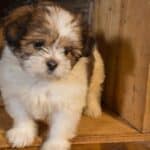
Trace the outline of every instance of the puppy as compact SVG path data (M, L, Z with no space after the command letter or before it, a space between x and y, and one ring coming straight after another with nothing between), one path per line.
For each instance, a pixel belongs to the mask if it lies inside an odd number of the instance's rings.
M23 6L15 10L7 17L3 27L4 46L0 62L0 68L1 72L0 77L0 86L6 110L13 119L13 126L7 133L7 138L13 147L22 147L29 146L37 135L37 128L34 120L46 120L51 126L47 138L42 147L42 150L66 150L70 149L70 144L69 140L75 135L76 128L83 110L83 108L86 108L86 114L93 116L97 116L101 113L98 101L99 97L100 85L103 81L104 76L103 71L103 62L95 46L92 57L95 59L93 64L94 68L92 72L90 81L88 81L88 74L89 58L81 57L83 50L82 30L80 20L76 15L66 10L59 6L52 3L41 3L33 6ZM93 79L97 77L97 82Z

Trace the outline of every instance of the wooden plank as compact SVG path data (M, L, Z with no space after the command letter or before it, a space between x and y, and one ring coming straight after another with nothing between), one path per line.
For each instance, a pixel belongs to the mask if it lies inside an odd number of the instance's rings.
M98 1L100 0L95 0L94 9L94 18L93 27L95 30L97 34L103 34L104 37L109 41L113 39L119 35L119 28L120 18L121 4L121 0L114 0L108 1L104 0Z
M76 145L72 147L72 150L149 150L149 148L147 148L143 145L140 143L118 143L116 144L97 144L93 145L95 144L87 145Z
M93 135L89 136L77 137L73 140L73 144L88 144L86 143L91 144L106 143L110 144L108 143L115 143L130 142L139 142L150 141L150 134L143 134L137 133L133 134L127 133L129 134L119 135L114 135L116 134L112 135L114 134L110 135L108 135L104 136L106 135L92 136Z
M120 143L118 144L104 144L100 147L103 148L99 150L117 150L115 149L120 150L150 150L148 148L144 147L145 146L140 143Z
M110 0L112 1L100 0L102 1L97 0L95 5L95 21L93 27L95 31L99 38L99 46L102 50L105 62L106 76L104 92L104 99L107 107L113 110L119 114L130 123L134 127L141 131L143 130L143 121L145 115L150 116L149 112L145 110L146 107L150 108L148 104L146 104L147 77L148 75L148 66L150 62L150 41L149 43L150 35L150 18L149 20L150 9L149 0L143 0L145 1L137 0Z
M99 49L100 49L104 60L105 66L105 70L106 76L104 90L104 99L106 104L112 109L114 101L115 101L114 95L114 91L116 84L115 82L116 78L116 71L118 52L120 49L120 38L119 40L120 32L120 24L121 0L110 0L112 1L104 0L96 0L95 3L94 13L93 18L94 18L93 29L97 37Z
M111 143L140 141L146 141L150 140L150 134L143 134L139 133L134 129L124 122L118 117L115 115L111 115L108 113L103 113L102 117L97 119L93 119L86 117L82 117L81 121L79 125L77 136L73 140L72 138L72 143L75 144L84 144L105 143ZM10 118L4 110L5 109L0 108L0 121L1 119L0 126L0 148L9 148L10 146L7 141L5 137L6 130L10 128L12 123L12 122ZM41 145L43 137L45 137L46 133L47 126L46 126L43 124L41 124L40 127L40 134L36 139L32 146L33 147L35 147Z
M146 103L145 107L147 107L145 109L144 116L143 131L146 132L150 132L150 64L149 66L149 70L147 84L147 90L146 99Z
M115 149L120 150L149 150L149 148L144 147L144 145L137 143L120 143L116 144L94 144L78 145L73 145L71 148L71 150L117 150ZM22 148L18 150L39 150L39 147L32 147L28 148ZM7 148L9 149L4 149L7 150L17 150L14 148L10 148L12 149Z
M117 74L117 79L115 91L116 99L113 106L120 114L124 118L131 124L139 130L142 131L143 125L144 115L146 103L146 88L147 84L148 66L150 62L150 41L149 43L150 36L149 31L150 33L150 25L149 27L150 22L149 18L150 10L149 0L131 0L133 1L127 0L123 0L122 5L120 31L120 37L128 42L126 45L122 44L119 52Z

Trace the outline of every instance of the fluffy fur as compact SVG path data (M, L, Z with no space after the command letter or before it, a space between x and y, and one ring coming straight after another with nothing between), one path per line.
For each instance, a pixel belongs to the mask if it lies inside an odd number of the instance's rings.
M87 62L86 58L81 58L75 66L73 70L64 78L60 80L55 81L51 80L52 81L43 80L30 76L25 72L21 69L17 59L13 55L7 46L4 50L3 56L0 64L1 72L0 79L0 83L6 109L10 116L14 119L14 123L13 128L8 131L7 136L11 144L15 147L21 147L29 145L32 143L37 133L35 124L33 119L47 119L49 123L52 122L51 131L47 142L43 149L46 150L51 149L56 150L60 143L64 147L69 147L68 140L73 137L76 127L81 115L82 109L85 105L86 94L87 86L87 79L86 77L87 73L86 66ZM51 148L51 141L55 141L52 145L57 148Z
M13 147L20 147L29 146L34 140L37 134L37 128L34 120L46 120L51 125L46 142L42 145L42 150L67 150L71 147L69 141L75 134L76 128L84 107L86 107L87 114L94 117L100 115L100 108L98 103L100 87L104 79L103 63L99 53L96 47L94 48L92 57L94 62L93 64L94 68L92 71L91 81L88 81L88 73L89 59L91 58L80 57L83 49L80 22L78 18L74 15L61 7L50 4L41 4L36 6L25 6L17 9L8 16L3 30L4 46L2 56L0 62L0 68L1 72L0 77L0 86L6 110L13 119L14 121L13 127L7 132L7 138ZM57 66L52 71L46 63L50 61L56 62ZM96 77L97 82L94 81Z
M85 110L85 114L92 117L96 118L101 115L102 111L100 106L100 102L102 90L103 89L102 86L103 83L105 78L104 70L104 66L102 58L100 54L99 53L97 46L95 45L94 49L93 47L93 52L91 57L91 61L93 61L93 64L92 71L89 83L87 95L87 101Z

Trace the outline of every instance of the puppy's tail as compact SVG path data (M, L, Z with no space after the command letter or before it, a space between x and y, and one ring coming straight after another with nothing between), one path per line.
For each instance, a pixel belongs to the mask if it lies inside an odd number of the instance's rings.
M97 117L101 114L100 101L102 89L102 85L104 81L105 76L104 69L104 65L103 60L101 56L99 51L98 50L96 43L95 46L93 48L91 56L91 63L93 64L89 81L89 84L87 96L87 105L85 111L85 113L89 116L93 117Z
M94 47L93 46L93 51L92 55L93 59L93 67L91 77L91 81L89 87L89 88L94 87L99 87L99 85L103 83L105 77L104 70L104 63L100 53L98 49L96 43ZM93 86L96 85L98 86ZM96 83L98 84L95 84Z

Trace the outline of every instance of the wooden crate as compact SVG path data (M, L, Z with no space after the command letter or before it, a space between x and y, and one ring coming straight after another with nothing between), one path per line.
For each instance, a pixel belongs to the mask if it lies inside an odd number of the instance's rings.
M80 11L84 16L85 21L93 31L97 39L100 51L101 52L105 62L106 74L106 79L104 87L103 102L105 106L109 111L104 112L101 118L95 119L91 119L87 117L82 117L79 128L77 137L72 140L72 144L83 144L106 143L150 141L150 41L150 4L149 0L99 0L78 0L74 1L68 0L56 0L56 1L64 4L75 10ZM5 132L11 125L11 120L5 112L0 101L0 149L8 149L10 146L5 138ZM32 146L34 150L41 145L44 134L41 134ZM45 126L42 125L41 129L45 134ZM115 116L113 112L118 113Z
M144 1L136 0L129 1L127 0L100 0L102 1L96 0L95 3L95 14L94 18L95 20L94 29L96 33L99 40L99 45L103 50L106 67L106 78L104 94L104 99L108 107L119 114L123 118L127 120L131 125L140 131L145 132L150 132L150 124L149 120L150 112L150 99L149 94L150 90L149 85L150 80L148 76L149 72L150 56L150 41L149 43L150 35L150 21L149 17L150 13L150 7L149 0L142 0Z

